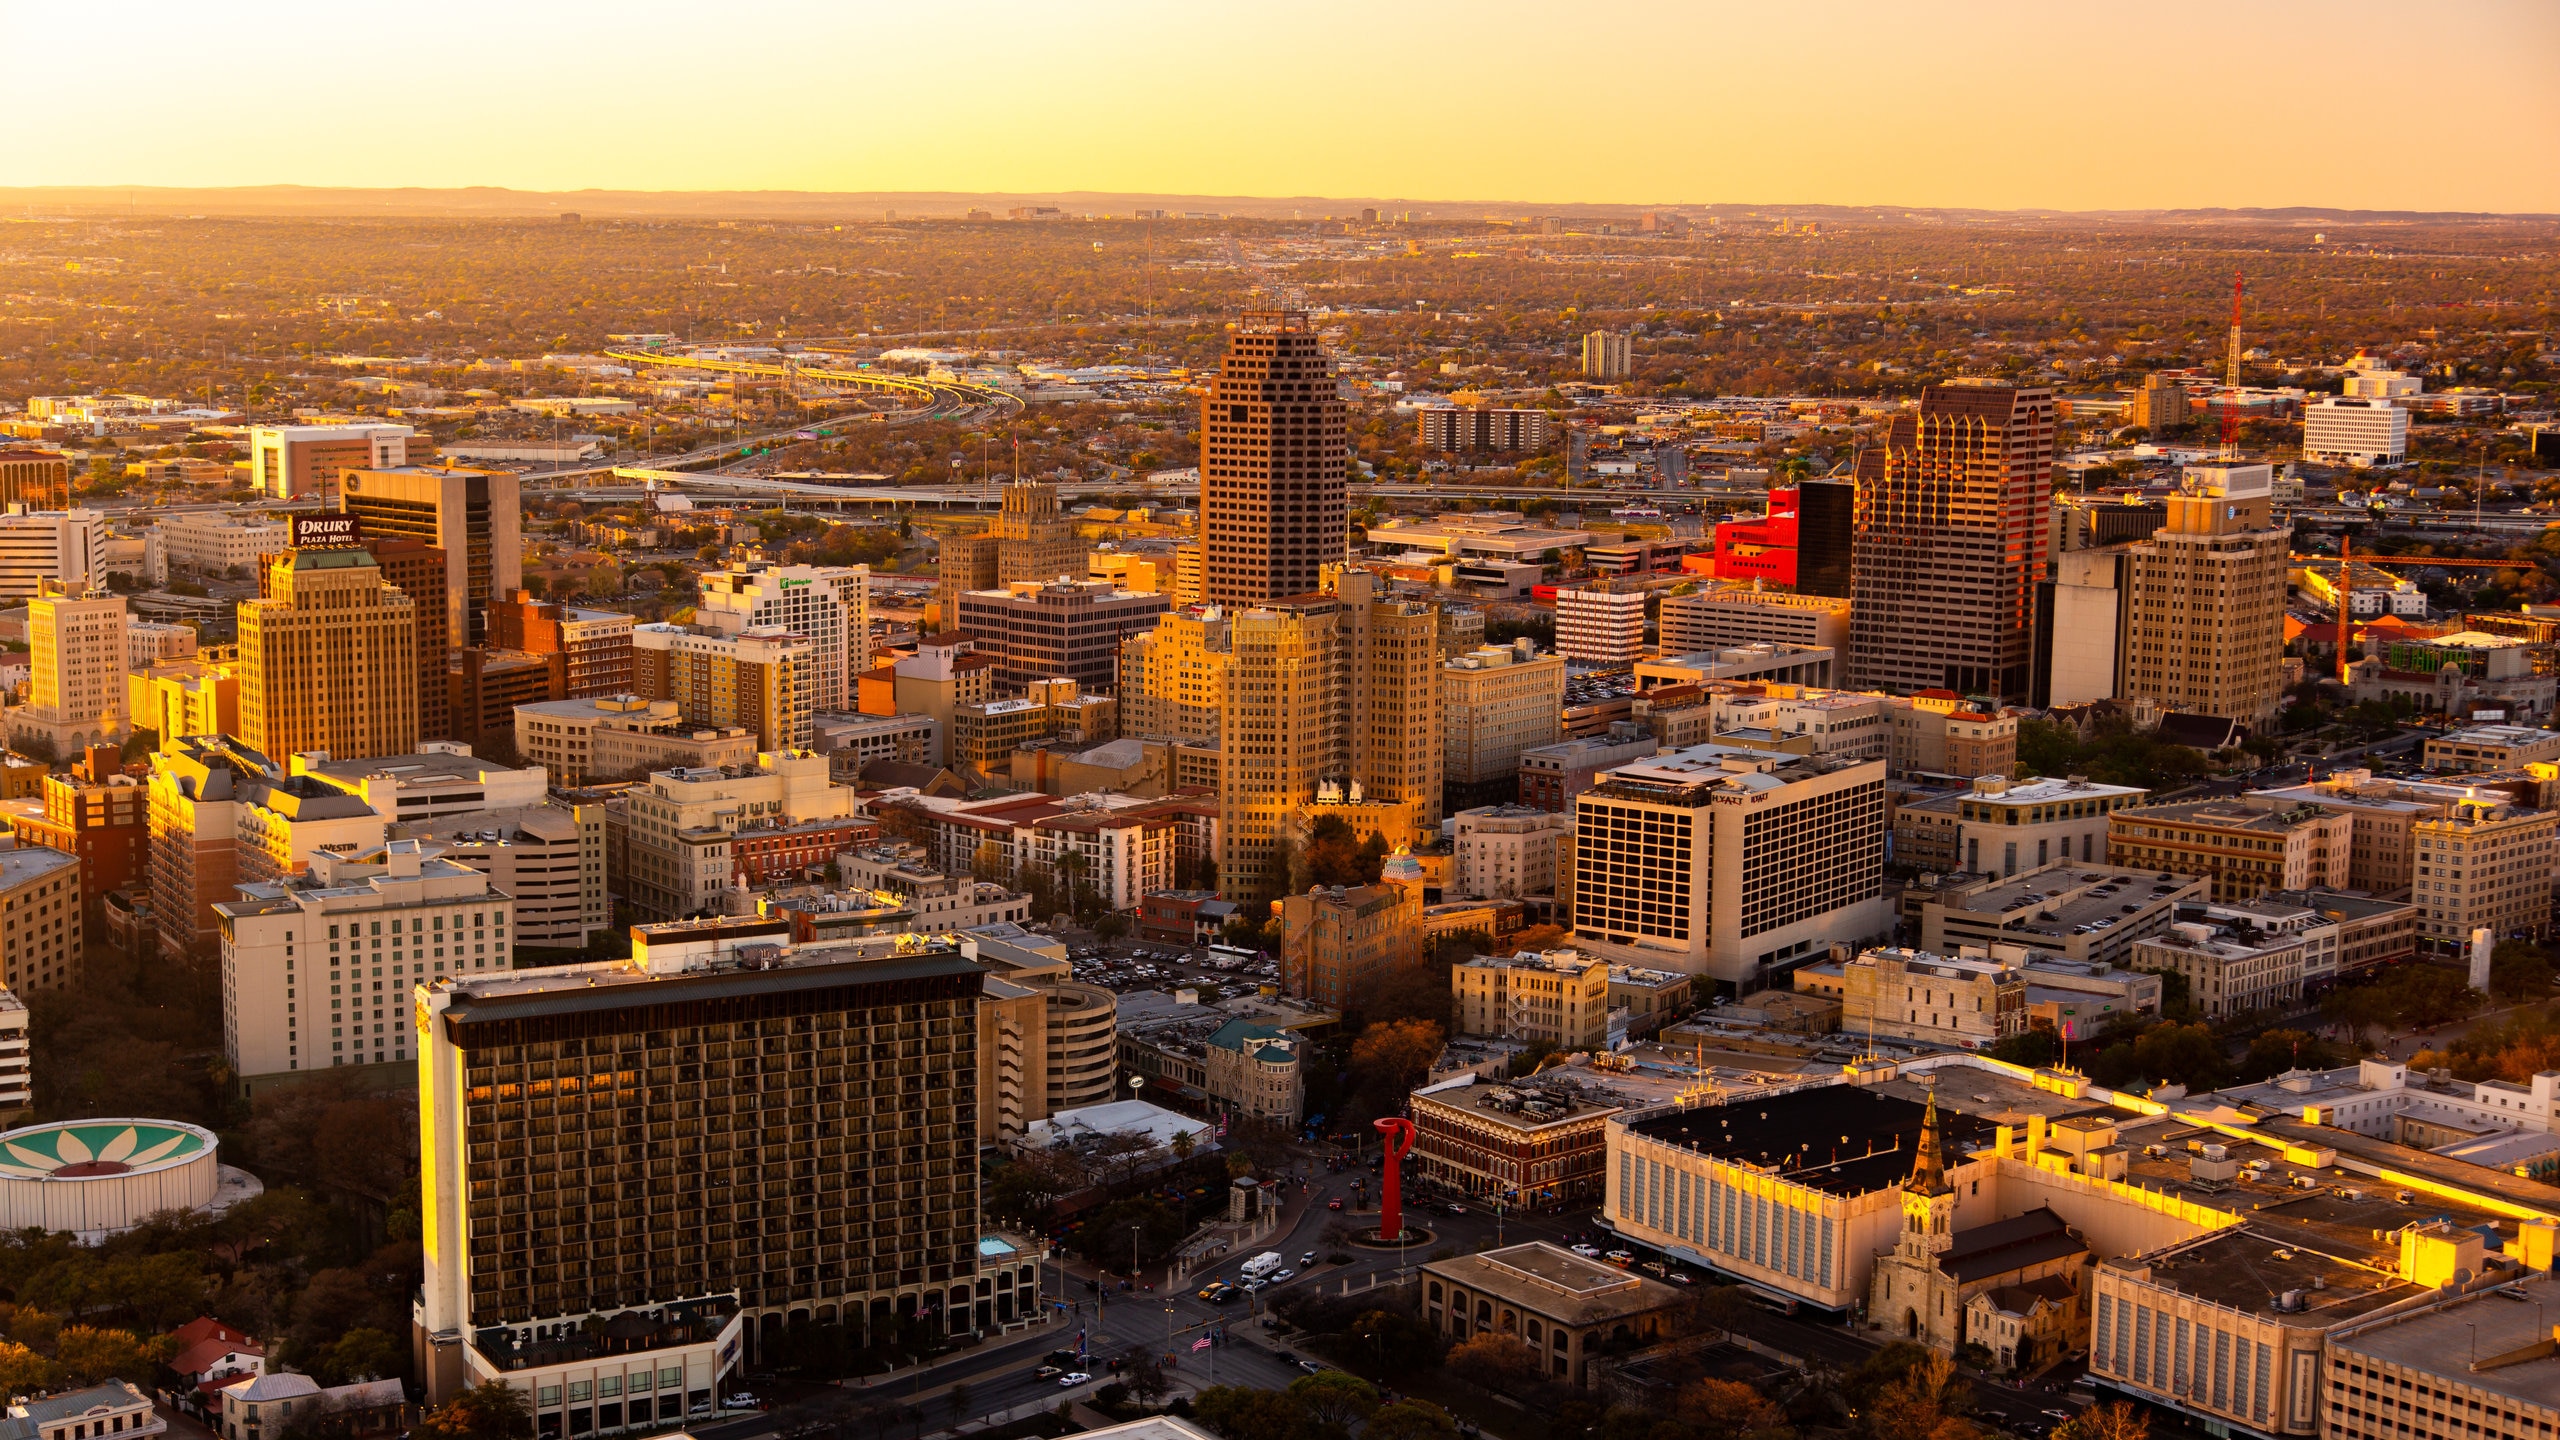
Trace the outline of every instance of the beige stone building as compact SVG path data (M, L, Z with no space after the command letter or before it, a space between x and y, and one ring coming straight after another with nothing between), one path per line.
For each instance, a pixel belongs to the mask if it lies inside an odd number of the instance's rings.
M1123 731L1129 735L1215 742L1219 739L1222 700L1228 671L1234 660L1228 612L1219 607L1190 605L1167 614L1151 629L1123 640L1119 663L1119 694Z
M1522 805L1493 805L1462 811L1456 814L1451 895L1480 898L1516 898L1554 893L1572 822L1569 815Z
M2314 887L2343 888L2348 882L2354 830L2353 816L2311 803L2273 811L2239 800L2215 799L2123 808L2108 817L2108 864L2212 879L2212 900L2226 902L2249 899L2269 890L2295 890Z
M85 593L87 587L45 578L27 605L31 676L27 705L10 713L10 740L39 737L66 761L87 745L117 743L127 730L128 604L121 596Z
M2420 947L2441 952L2461 950L2475 928L2487 928L2494 936L2543 935L2550 929L2556 834L2560 834L2560 812L2529 809L2482 798L2458 801L2446 815L2419 820L2413 828L2412 901L2417 910Z
M1282 927L1280 978L1284 994L1335 1010L1342 1010L1363 985L1417 956L1422 934L1420 887L1384 883L1360 887L1322 889L1285 897L1276 904Z
M668 770L651 773L645 782L608 806L608 849L623 856L622 872L611 878L637 914L673 918L703 913L717 906L719 893L731 887L740 863L733 852L742 831L760 824L793 824L851 815L854 792L830 783L825 757L801 750L758 753L753 771Z
M2028 1028L2028 978L2019 967L1987 958L1943 955L1895 947L1865 950L1843 966L1798 971L1797 989L1825 993L1834 982L1828 971L1837 967L1838 998L1842 1001L1842 1032L1862 1039L1872 1035L1984 1050Z
M1944 774L1969 779L1985 775L2014 775L2019 714L2009 710L1981 711L1949 691L1922 691L1895 707L1889 763L1896 774Z
M1622 1353L1664 1335L1683 1293L1671 1286L1579 1256L1542 1240L1428 1263L1421 1267L1423 1319L1452 1343L1479 1333L1514 1334L1538 1356L1542 1373L1559 1385L1590 1389L1596 1382L1594 1363L1601 1354Z
M1479 955L1450 970L1457 1034L1531 1042L1544 1041L1566 1051L1604 1048L1608 1038L1610 965L1569 949L1543 953L1525 952L1507 956Z
M1445 747L1443 781L1450 809L1507 802L1517 798L1517 771L1520 752L1560 740L1566 665L1561 654L1537 655L1533 642L1524 638L1511 646L1485 646L1446 662L1442 670Z
M2169 497L2167 523L2147 542L2127 547L2124 695L2155 702L2165 709L2255 722L2272 718L2282 698L2283 607L2291 530L2273 519L2269 465L2188 466L2183 493Z
M360 549L302 549L275 556L265 571L262 598L239 604L241 739L268 757L324 750L336 759L357 759L411 753L420 739L414 601L385 581L373 556Z

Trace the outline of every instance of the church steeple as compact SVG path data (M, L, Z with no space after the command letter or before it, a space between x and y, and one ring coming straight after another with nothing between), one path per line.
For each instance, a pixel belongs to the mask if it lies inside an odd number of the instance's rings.
M1946 1179L1946 1170L1935 1102L1934 1085L1929 1091L1914 1169L1905 1187L1907 1192L1932 1196L1952 1193L1952 1187Z

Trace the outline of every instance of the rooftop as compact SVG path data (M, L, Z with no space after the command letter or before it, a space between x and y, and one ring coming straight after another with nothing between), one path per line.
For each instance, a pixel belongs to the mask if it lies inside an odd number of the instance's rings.
M0 851L0 889L10 888L67 869L77 870L78 858L68 853L35 846L21 846Z
M1979 804L2019 807L2119 796L2148 794L2144 788L2101 784L2074 777L2062 778L2045 777L2015 782L1988 777L1976 781L1972 791L1961 793L1964 800Z
M2026 941L2035 936L2062 942L2075 935L2111 929L2130 917L2196 892L2201 878L2173 876L2163 880L2161 873L2111 869L2079 869L2059 865L2030 872L1966 893L1943 894L1931 901L1952 914L1999 917L2001 931Z
M1574 1327L1605 1323L1674 1305L1683 1297L1679 1290L1641 1275L1588 1261L1558 1246L1539 1241L1425 1264L1424 1270L1469 1288L1495 1295L1522 1308Z
M1913 1171L1925 1106L1869 1087L1829 1084L1766 1097L1743 1095L1726 1104L1680 1109L1634 1121L1627 1128L1649 1139L1746 1165L1829 1194L1855 1196L1896 1186ZM1996 1127L1987 1120L1941 1108L1941 1135L1950 1156L1993 1139Z
M2460 1385L2546 1409L2560 1408L2560 1352L2554 1349L2545 1311L2560 1309L2560 1286L2547 1275L2534 1275L2498 1289L2457 1298L2329 1338L2331 1350L2419 1371L2455 1375ZM2478 1356L2456 1374L2456 1355Z

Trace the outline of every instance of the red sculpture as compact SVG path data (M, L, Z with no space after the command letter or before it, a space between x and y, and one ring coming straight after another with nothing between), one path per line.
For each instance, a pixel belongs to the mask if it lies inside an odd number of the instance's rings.
M1384 1156L1381 1199L1382 1204L1378 1234L1381 1240L1398 1241L1404 1233L1400 1186L1400 1162L1411 1150L1416 1140L1416 1127L1409 1119L1391 1117L1377 1120L1374 1125L1381 1135Z

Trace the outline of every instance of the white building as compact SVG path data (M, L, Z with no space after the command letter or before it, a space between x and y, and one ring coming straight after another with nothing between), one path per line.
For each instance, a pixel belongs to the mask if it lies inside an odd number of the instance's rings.
M0 988L0 1116L11 1120L26 1113L32 1106L31 1056L28 1031L29 1013L24 1003L10 990Z
M2407 446L2408 412L2386 398L2340 397L2320 400L2305 410L2303 456L2314 462L2362 467L2399 464L2404 460Z
M868 566L774 565L756 562L735 570L702 574L695 622L734 636L751 627L778 626L810 641L813 649L811 710L848 711L855 708L854 679L869 669Z
M270 1077L328 1066L414 1062L412 990L435 979L471 972L510 969L511 900L476 870L430 854L420 840L399 840L354 856L316 851L303 875L240 885L240 898L214 906L221 935L225 1056L246 1093Z
M1608 664L1626 664L1642 655L1645 620L1645 594L1639 590L1559 589L1556 598L1555 627L1557 652L1569 659Z
M1454 867L1450 889L1452 896L1480 898L1516 898L1555 892L1561 847L1569 842L1572 820L1567 814L1524 805L1494 805L1459 811L1454 817Z
M236 567L245 572L254 570L261 555L281 552L291 546L290 529L285 523L226 514L194 513L169 516L158 527L169 564L204 573L219 574Z
M0 518L0 600L22 600L38 593L42 581L61 581L76 592L93 582L104 586L103 553L108 537L106 516L87 509L31 512L13 504Z
M133 619L128 617L125 628L128 670L142 670L166 660L193 660L197 653L197 632L193 627Z

